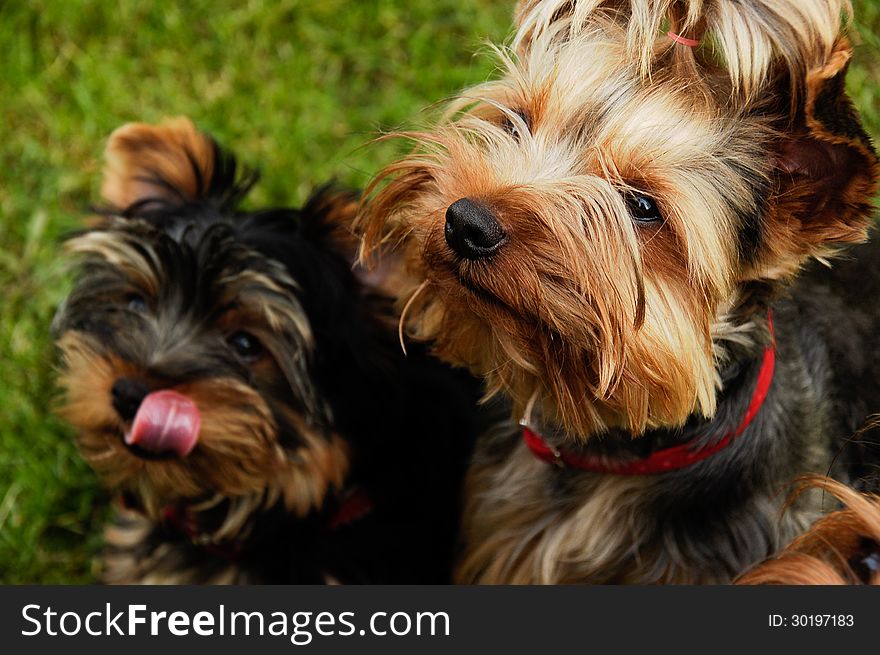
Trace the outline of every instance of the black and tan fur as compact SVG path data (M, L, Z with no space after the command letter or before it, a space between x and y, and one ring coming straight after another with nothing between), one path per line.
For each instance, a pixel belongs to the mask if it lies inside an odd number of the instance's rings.
M814 497L806 493L780 523L781 489L798 474L827 472L852 483L873 472L869 454L848 438L880 404L876 335L880 329L880 250L874 245L855 247L830 273L823 265L846 246L867 240L878 160L843 87L852 50L841 28L851 9L846 0L531 0L516 7L517 30L511 49L499 49L504 75L461 94L439 126L411 134L417 149L379 175L361 218L365 259L376 250L398 252L409 280L399 289L406 327L446 361L468 367L511 403L511 421L482 438L468 477L464 548L457 575L460 582L724 582L771 554L810 524L822 511ZM526 416L553 446L627 461L675 444L710 445L739 424L751 397L763 351L770 344L769 313L776 327L776 370L767 400L748 430L723 452L686 469L653 476L623 476L558 469L534 458L523 445L516 421ZM694 49L666 36L669 31L702 41Z
M62 358L63 415L77 430L77 444L87 461L125 502L108 530L103 579L109 582L441 582L447 579L457 519L459 483L474 430L474 383L414 350L407 359L401 354L388 300L365 286L351 268L355 246L348 229L358 201L354 194L327 188L316 193L303 208L240 209L240 204L256 177L238 174L234 158L182 117L159 125L129 124L116 131L109 141L103 191L108 208L67 244L80 263L80 276L54 323ZM122 440L144 395L159 389L174 390L195 402L203 420L196 448L186 457L141 452ZM350 494L365 494L373 508L338 526L338 514Z

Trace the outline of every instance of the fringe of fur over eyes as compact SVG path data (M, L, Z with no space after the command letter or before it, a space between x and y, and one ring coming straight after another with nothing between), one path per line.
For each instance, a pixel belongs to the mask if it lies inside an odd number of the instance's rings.
M806 584L863 584L880 585L880 496L858 493L849 487L831 479L819 477L805 477L800 479L793 493L794 497L811 488L820 489L841 502L846 508L829 514L816 522L808 532L798 538L780 555L761 564L738 579L736 584L778 584L783 585Z
M530 49L530 45L542 39L573 39L597 20L610 20L626 26L628 59L638 62L642 76L650 76L659 57L673 50L676 57L687 58L699 66L722 66L728 71L733 93L748 103L760 92L777 61L783 61L793 81L803 78L805 72L828 60L840 31L841 22L851 20L852 8L850 0L522 0L517 7L516 16L518 27L512 48L521 55ZM667 29L701 42L698 48L682 47L666 36Z

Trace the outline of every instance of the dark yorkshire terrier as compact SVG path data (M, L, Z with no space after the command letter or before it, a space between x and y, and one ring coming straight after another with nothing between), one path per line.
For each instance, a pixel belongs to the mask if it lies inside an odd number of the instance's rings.
M323 189L300 210L283 208L243 211L237 207L256 178L237 174L235 159L181 117L160 125L128 124L110 138L102 196L111 205L67 245L82 261L81 272L54 325L62 358L63 416L76 428L80 452L123 501L107 534L103 579L111 583L443 582L449 579L458 519L460 486L475 428L476 383L411 348L408 358L401 353L390 302L351 270L357 247L348 230L358 204L355 194Z
M467 366L512 404L512 420L482 437L467 477L462 556L456 578L463 583L725 583L805 530L823 511L816 494L805 494L779 519L786 483L805 473L827 474L865 489L871 484L870 434L850 440L870 413L880 411L880 249L875 245L853 246L831 270L825 266L842 247L867 241L878 160L843 85L852 50L842 31L852 11L846 0L528 0L516 7L517 31L510 49L498 49L505 71L501 78L465 91L436 128L404 135L416 141L416 150L380 174L359 219L363 259L395 249L407 277L399 290L407 329L449 363Z

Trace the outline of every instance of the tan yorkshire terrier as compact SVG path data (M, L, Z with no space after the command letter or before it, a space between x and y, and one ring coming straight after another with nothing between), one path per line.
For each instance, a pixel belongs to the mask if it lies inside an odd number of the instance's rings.
M803 532L823 511L820 494L803 494L780 519L785 485L799 475L815 471L869 489L869 433L849 439L880 404L880 350L874 344L880 325L880 252L873 244L850 249L847 261L823 268L842 246L867 241L878 169L876 154L843 87L852 49L843 31L853 12L847 0L528 0L518 4L512 47L498 50L504 75L460 94L439 126L403 135L416 141L415 151L380 174L361 213L362 257L402 262L402 324L415 339L430 341L438 357L484 377L489 392L510 400L512 420L482 437L470 468L457 581L465 583L704 583L729 581Z

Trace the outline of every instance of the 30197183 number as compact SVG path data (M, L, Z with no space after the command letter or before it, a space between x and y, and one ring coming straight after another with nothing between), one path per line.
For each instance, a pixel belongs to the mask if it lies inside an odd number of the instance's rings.
M771 627L850 627L854 626L854 615L850 614L793 614L787 617L779 614L770 614L768 617L768 625Z

